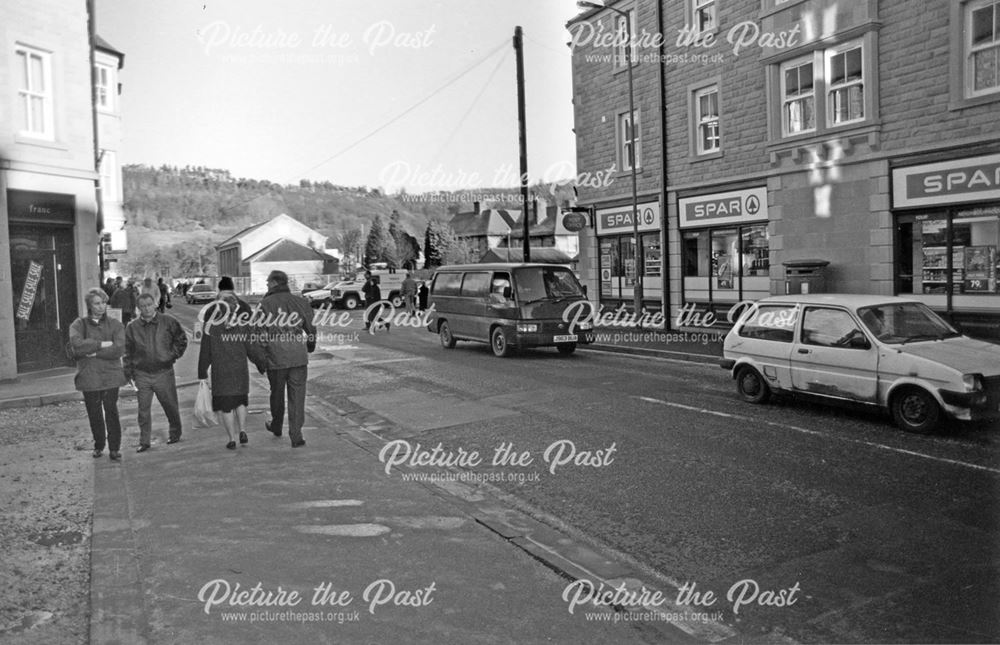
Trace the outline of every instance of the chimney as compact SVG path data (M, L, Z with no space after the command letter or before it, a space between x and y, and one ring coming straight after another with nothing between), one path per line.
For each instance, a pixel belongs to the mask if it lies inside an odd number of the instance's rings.
M480 202L478 201L474 201L473 204L474 213L478 215L480 212Z

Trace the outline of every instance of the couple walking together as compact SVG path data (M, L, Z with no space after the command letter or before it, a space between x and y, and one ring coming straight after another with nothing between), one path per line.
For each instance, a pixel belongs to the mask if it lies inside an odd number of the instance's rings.
M271 271L267 281L268 290L260 305L264 327L255 327L246 323L252 309L234 295L232 279L225 277L219 283L219 301L206 310L206 322L199 355L198 378L203 381L212 376L212 409L219 412L229 440L226 448L235 449L237 437L241 444L247 444L246 423L249 388L248 360L261 372L267 374L270 388L270 419L265 422L265 428L277 437L282 436L287 397L289 436L293 448L305 446L302 430L304 419L308 356L315 348L315 331L312 308L306 300L290 293L287 275L280 271ZM213 315L213 309L223 307L223 315Z

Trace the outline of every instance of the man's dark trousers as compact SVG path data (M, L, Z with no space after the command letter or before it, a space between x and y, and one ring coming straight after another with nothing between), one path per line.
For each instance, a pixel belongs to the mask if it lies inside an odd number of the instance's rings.
M271 431L276 434L282 431L283 418L285 413L285 394L287 388L288 404L288 420L290 440L294 443L302 440L302 428L304 423L307 371L307 365L287 368L271 369L267 371L270 388Z
M182 432L182 427L174 368L170 368L156 373L149 373L136 370L134 381L137 388L138 418L140 433L140 445L149 447L151 439L152 415L151 405L154 395L161 405L167 417L169 432L169 439L180 439Z

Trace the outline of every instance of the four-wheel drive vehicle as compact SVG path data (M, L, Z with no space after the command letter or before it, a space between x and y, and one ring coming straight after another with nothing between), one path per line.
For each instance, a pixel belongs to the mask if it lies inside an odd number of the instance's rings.
M365 281L364 273L358 273L353 279L336 283L327 287L330 291L326 300L337 306L352 310L365 303L363 288ZM405 270L392 273L380 271L372 271L373 275L378 279L382 298L391 302L397 308L402 306L401 286L406 274Z
M561 354L571 354L579 344L593 343L592 306L587 300L583 288L571 270L560 265L521 263L500 263L445 266L436 271L429 292L429 305L433 313L428 326L429 331L438 334L444 348L453 348L458 339L490 343L495 356L506 356L518 348L555 346Z
M758 301L746 310L725 338L721 366L731 372L743 400L763 404L772 392L805 395L822 400L850 402L890 411L898 427L911 432L931 432L946 418L965 420L1000 418L1000 346L963 336L921 302L895 297L832 294L775 296Z

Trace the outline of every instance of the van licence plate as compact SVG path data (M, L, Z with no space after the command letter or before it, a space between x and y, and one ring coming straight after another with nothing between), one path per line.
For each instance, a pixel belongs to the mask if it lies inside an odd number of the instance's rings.
M572 334L570 335L557 335L553 336L553 342L574 342L578 340L576 334Z

